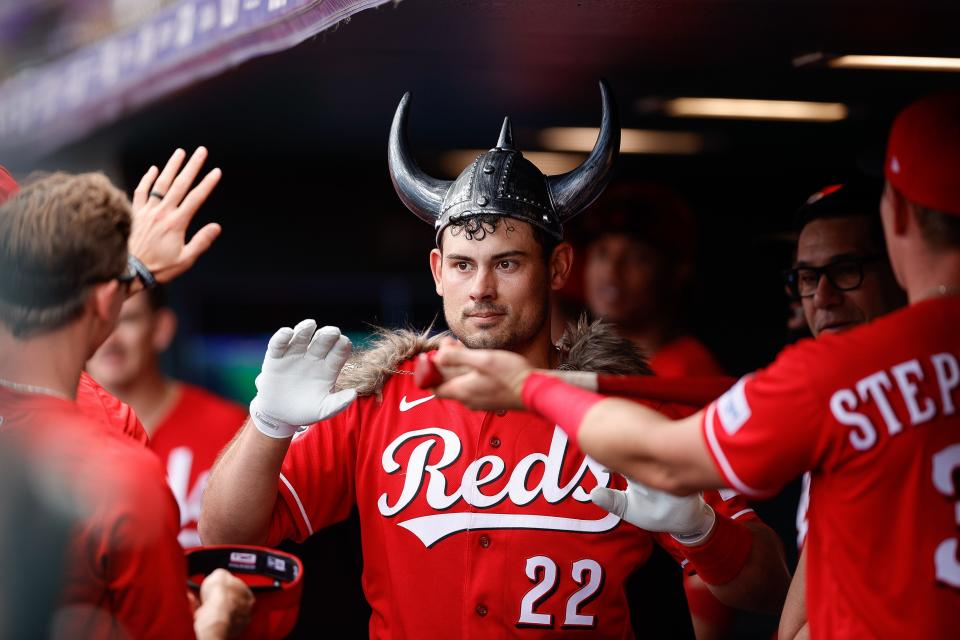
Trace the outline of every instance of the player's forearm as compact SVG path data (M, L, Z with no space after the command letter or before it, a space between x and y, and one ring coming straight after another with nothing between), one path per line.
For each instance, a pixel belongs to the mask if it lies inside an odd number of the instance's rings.
M744 610L778 614L782 609L790 582L790 578L780 540L772 530L764 524L756 522L749 522L745 525L752 531L753 542L747 562L733 580L719 585L708 585L708 587L720 601L729 606Z
M804 633L809 634L806 629L807 619L805 597L805 562L805 549L801 554L793 577L790 585L780 622L777 636L782 640L789 640L804 637Z
M793 635L784 635L782 628L778 633L779 640L810 640L810 632L808 623L805 621L802 626L793 633Z
M722 483L701 439L696 416L677 421L672 420L655 411L633 402L614 398L609 398L596 403L585 415L576 433L579 445L583 451L599 462L614 470L655 488L680 495L686 495L702 489L720 487Z
M264 542L277 495L277 484L283 460L289 447L290 439L277 439L264 436L248 420L214 466L205 491L198 531L204 544L260 544Z
M612 469L651 487L677 494L688 494L701 489L721 486L721 480L706 449L699 428L700 414L676 421L637 403L603 396L573 386L554 377L522 368L507 383L496 388L519 391L519 399L527 409L560 426L588 455ZM497 355L489 355L492 361Z

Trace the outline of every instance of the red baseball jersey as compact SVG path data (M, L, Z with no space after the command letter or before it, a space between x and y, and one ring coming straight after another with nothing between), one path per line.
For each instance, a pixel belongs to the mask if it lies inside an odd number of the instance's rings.
M149 438L138 417L131 407L106 391L106 390L84 370L81 374L76 393L76 403L81 412L113 430L126 436L146 447Z
M677 338L664 345L650 358L649 365L657 376L666 377L706 376L724 376L725 372L705 346L693 336L686 335Z
M472 412L456 402L437 399L415 386L410 360L384 385L382 403L374 397L361 398L339 415L295 437L283 465L269 537L269 545L290 537L301 541L316 530L344 518L355 503L360 513L364 559L363 587L373 610L369 630L372 638L455 638L558 637L633 638L623 584L629 574L647 560L656 541L682 562L683 549L670 536L642 531L592 504L588 494L595 485L624 487L625 483L578 450L560 429L531 414L519 412ZM720 513L745 518L756 518L738 495L711 493L708 499Z
M159 457L166 471L167 479L180 509L180 543L185 548L201 545L197 529L203 494L211 469L219 453L233 437L247 417L246 409L195 386L179 383L178 397L173 407L157 426L148 445Z
M183 553L176 541L176 506L164 481L156 456L120 433L104 429L102 423L84 416L74 403L44 395L26 394L0 388L0 442L15 440L24 446L33 466L66 482L78 517L67 553L62 600L54 621L57 637L111 638L193 638L192 614L186 592L186 567Z
M957 553L960 521L960 418L957 413L960 398L960 297L924 301L842 334L804 341L786 350L770 368L743 379L704 411L703 430L717 466L731 486L748 495L769 496L806 469L811 471L809 527L806 540L808 617L812 636L848 638L883 637L956 638L960 596L960 564Z

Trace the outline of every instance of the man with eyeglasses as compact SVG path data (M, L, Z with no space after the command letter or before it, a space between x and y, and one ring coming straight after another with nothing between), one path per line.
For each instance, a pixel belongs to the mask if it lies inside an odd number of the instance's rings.
M793 268L784 273L788 294L801 305L806 323L813 336L840 332L867 322L904 305L905 297L894 276L887 257L881 221L877 211L883 187L882 181L858 178L846 183L827 186L811 195L797 212L795 221L798 237ZM805 590L806 561L803 548L807 532L811 475L804 473L796 520L798 547L801 553L781 620L780 628L782 637L794 637L806 623Z
M799 232L794 267L785 274L789 293L801 303L807 324L814 338L823 333L836 333L869 321L903 305L905 301L903 292L897 284L887 258L882 228L877 211L883 185L862 178L845 184L829 186L813 194L797 213L796 221Z

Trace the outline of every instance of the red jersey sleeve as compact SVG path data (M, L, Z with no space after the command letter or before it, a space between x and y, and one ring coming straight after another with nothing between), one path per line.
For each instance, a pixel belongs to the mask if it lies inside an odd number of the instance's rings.
M267 537L267 544L272 547L287 539L302 541L319 529L345 519L349 514L355 500L355 473L357 461L357 434L360 423L361 407L368 402L377 402L372 398L361 398L332 419L315 424L294 437L281 469L278 485L278 499L275 505Z
M77 405L83 414L101 423L139 443L146 446L149 438L141 422L131 407L108 392L86 372L82 372L78 385L76 400Z
M814 466L824 453L827 445L823 430L822 405L810 383L814 372L810 371L803 350L794 347L784 352L769 368L743 378L705 409L701 422L705 440L718 470L729 486L750 497L769 497L775 494L789 481Z

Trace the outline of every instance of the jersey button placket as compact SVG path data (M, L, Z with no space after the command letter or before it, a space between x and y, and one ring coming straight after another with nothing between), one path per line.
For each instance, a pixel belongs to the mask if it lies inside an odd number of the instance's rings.
M484 534L479 537L479 544L482 548L486 549L490 547L491 543L490 536Z
M490 448L496 449L500 447L502 443L500 438L494 435L489 438L487 442ZM507 412L503 410L499 410L492 413L498 417L503 417ZM492 420L487 422L487 426L492 426L491 424Z
M477 615L481 617L485 617L488 613L487 607L483 604L478 604L475 609Z

